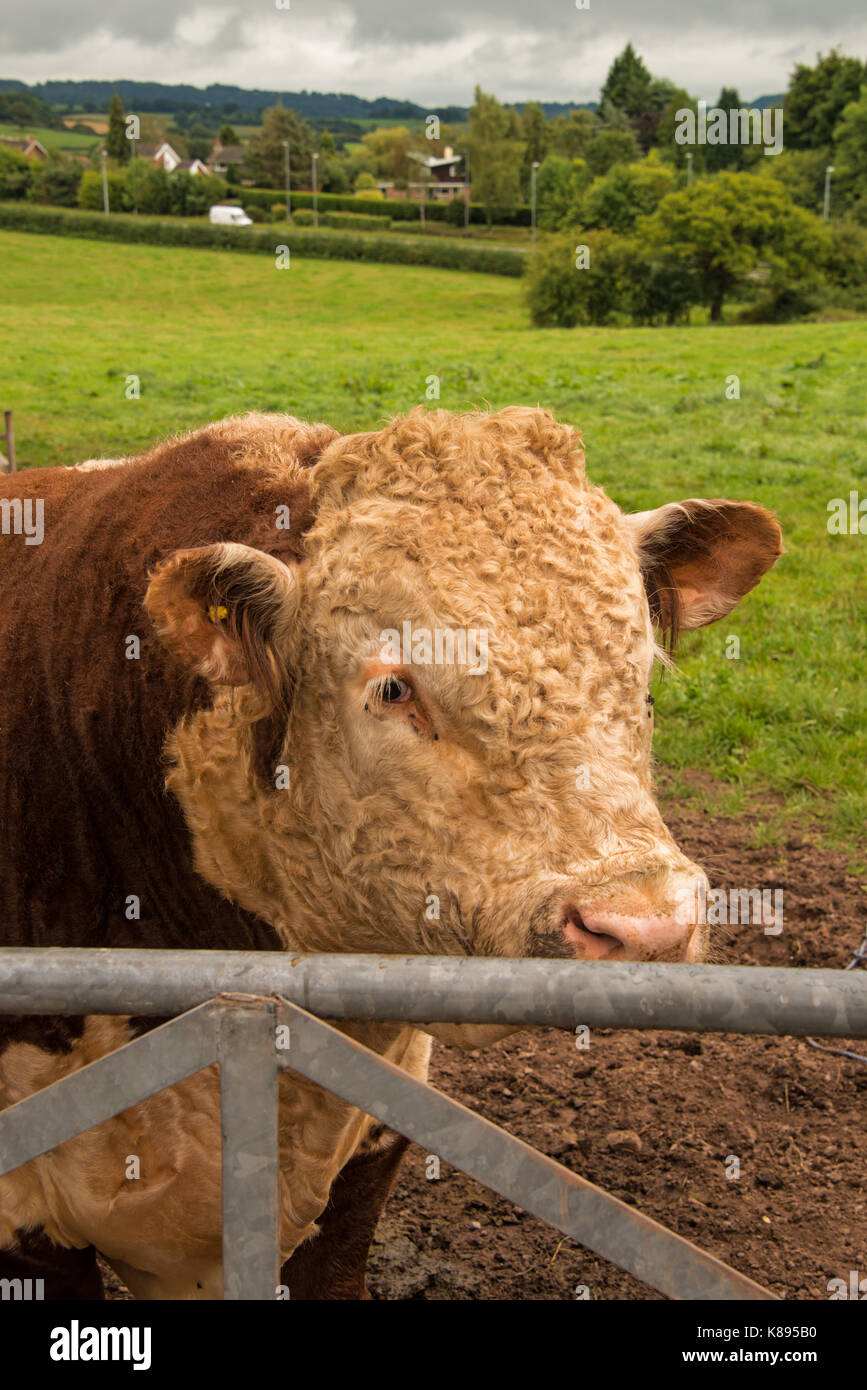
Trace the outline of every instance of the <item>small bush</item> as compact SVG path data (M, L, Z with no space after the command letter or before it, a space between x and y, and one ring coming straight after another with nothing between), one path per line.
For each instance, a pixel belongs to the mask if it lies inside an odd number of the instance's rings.
M262 224L268 222L268 216L262 208L255 205L245 209L246 213L250 218L253 223Z
M313 226L314 220L314 212L310 209L298 208L294 208L291 214L291 221L293 225L306 227Z
M691 305L700 301L700 283L695 272L646 247L642 242L603 231L557 237L541 247L530 259L526 295L534 325L572 327L581 324L603 325L616 313L627 314L637 324L673 323L688 317Z
M278 202L271 205L270 213L272 222L280 222L286 219L286 203Z

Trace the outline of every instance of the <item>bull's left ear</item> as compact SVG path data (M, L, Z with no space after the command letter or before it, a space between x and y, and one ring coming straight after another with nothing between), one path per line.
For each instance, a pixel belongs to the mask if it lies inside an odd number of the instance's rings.
M214 684L237 685L252 683L278 711L286 708L290 693L290 681L282 657L297 608L297 582L291 569L278 559L259 550L233 542L177 552L155 569L144 602L161 641L191 668Z
M724 500L690 499L654 510L628 516L643 575L653 619L674 641L678 631L698 628L725 616L759 581L782 554L782 532L772 513L754 503Z

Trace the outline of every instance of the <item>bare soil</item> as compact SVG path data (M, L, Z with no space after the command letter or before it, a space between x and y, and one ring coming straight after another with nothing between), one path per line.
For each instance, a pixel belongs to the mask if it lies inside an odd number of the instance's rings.
M572 1169L702 1246L787 1299L827 1300L829 1278L867 1275L867 1064L816 1050L802 1039L594 1030L588 1051L577 1051L573 1037L550 1029L519 1033L491 1048L468 1054L436 1044L430 1081ZM590 1298L644 1300L662 1296L443 1163L439 1181L426 1177L426 1154L412 1146L371 1252L368 1282L374 1299L553 1300L575 1298L577 1286L587 1286ZM778 848L752 848L753 817L738 821L668 809L668 822L684 849L707 868L714 886L784 889L783 934L767 937L757 925L732 928L716 959L739 964L843 968L867 933L866 884L847 872L847 855L821 847L800 830ZM867 1040L817 1039L829 1047L867 1054ZM740 1159L740 1177L729 1177L731 1155ZM112 1275L113 1298L126 1296Z

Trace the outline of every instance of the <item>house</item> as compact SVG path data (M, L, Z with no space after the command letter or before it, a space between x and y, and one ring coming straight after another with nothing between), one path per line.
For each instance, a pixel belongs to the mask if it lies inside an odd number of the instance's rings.
M230 166L237 168L244 165L247 151L243 145L223 145L219 140L215 140L209 160L210 169L212 173L225 176Z
M426 171L420 179L409 181L410 196L417 195L425 199L440 200L453 198L464 193L468 186L464 180L463 169L458 168L464 164L464 155L455 154L451 147L446 146L442 157L426 156L414 151L408 151L408 157Z
M29 159L44 159L48 157L48 150L37 140L31 136L20 138L0 138L0 143L5 147L16 150L23 154Z

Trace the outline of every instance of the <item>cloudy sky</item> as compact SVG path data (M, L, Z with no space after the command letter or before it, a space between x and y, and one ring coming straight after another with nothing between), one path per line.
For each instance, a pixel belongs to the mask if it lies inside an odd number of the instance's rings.
M791 67L837 44L849 53L867 56L867 7L862 0L589 0L590 9L578 11L575 0L267 0L34 0L30 3L2 0L0 7L0 76L32 82L52 78L126 78L204 84L219 82L266 89L338 91L409 98L426 105L470 102L475 81L507 101L535 98L566 101L595 99L612 57L631 40L655 74L668 77L712 102L723 84L737 86L745 98L784 90Z

